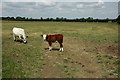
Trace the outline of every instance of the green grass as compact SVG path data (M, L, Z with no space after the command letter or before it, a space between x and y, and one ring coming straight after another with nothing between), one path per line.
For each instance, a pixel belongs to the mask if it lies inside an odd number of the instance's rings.
M117 60L113 63L116 64L120 65L120 60Z
M65 22L19 22L17 23L3 23L4 26L3 29L4 30L7 32L9 32L6 30L13 30L11 29L15 26L17 27L21 27L24 28L27 32L31 33L35 32L33 33L39 33L37 34L44 33L62 33L66 36L81 38L81 39L88 40L95 42L99 42L100 40L102 43L105 38L107 40L103 42L105 42L109 40L110 42L113 41L117 41L116 37L117 33L116 34L117 26L117 25L113 23L73 23L67 22L69 23ZM33 37L31 34L30 36L33 38ZM36 36L37 37L40 35ZM11 25L8 25L9 24ZM29 29L30 28L32 29Z
M107 73L107 71L100 69L102 68L101 64L97 64L100 63L108 63L103 61L99 61L97 60L102 60L103 56L101 55L106 55L107 47L110 45L116 45L118 42L118 25L115 23L94 23L70 22L38 22L10 21L3 21L2 24L2 54L3 78L44 78L46 77L51 78L55 77L66 78L66 77L70 78L74 77L79 78L86 78L93 77L91 78L97 77L94 74L99 74L99 76L103 75L99 73L99 71L99 69L101 73ZM46 50L43 48L47 48L49 47L47 43L43 41L42 37L40 35L44 33L46 34L50 33L54 34L56 33L60 33L64 35L64 52L60 52L55 50L51 51ZM25 34L29 36L27 40L28 40L28 43L26 44L21 43L13 41L12 32L12 28L15 27L19 27L24 28L27 33ZM89 73L91 69L91 65L97 65L93 67L95 67L95 71L98 71L98 73L93 73L93 74ZM72 60L80 62L85 65L85 68L82 68L80 64L72 63L69 62ZM112 61L113 59L112 55L110 56L106 56L104 57ZM54 48L59 48L59 46L57 42L56 44L52 44ZM119 62L115 61L116 64L110 65L107 64L106 66L115 67L113 66L119 63ZM53 66L55 62L56 63L57 62L61 64L55 64L54 68ZM96 46L98 50L93 50ZM89 68L88 72L85 72L87 68L88 70ZM112 76L114 75L110 75L108 76ZM110 53L113 54L115 53ZM93 56L92 58L90 57Z
M112 56L105 55L104 57L109 58L107 59L112 59L114 57Z

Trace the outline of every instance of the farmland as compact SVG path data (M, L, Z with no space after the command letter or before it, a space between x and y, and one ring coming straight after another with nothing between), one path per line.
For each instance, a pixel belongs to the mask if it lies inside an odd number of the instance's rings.
M118 59L118 25L115 23L108 23L80 22L38 22L31 21L26 22L24 21L3 21L2 24L2 74L3 78L116 78L118 75L118 64L120 64L120 62ZM63 42L64 48L64 52L60 52L58 51L59 47L59 43L55 43L52 45L53 49L52 51L49 51L48 48L49 47L47 42L43 41L42 37L40 35L45 33L46 34L53 34L60 33L64 35L64 44ZM13 27L20 27L25 29L26 33L29 37L27 39L28 43L24 44L19 42L15 42L13 41L12 30Z

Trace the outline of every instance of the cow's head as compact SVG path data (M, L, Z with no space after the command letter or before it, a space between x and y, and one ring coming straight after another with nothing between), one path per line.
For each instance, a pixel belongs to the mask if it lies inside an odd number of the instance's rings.
M26 44L27 42L28 41L24 40L23 43Z
M40 35L43 37L43 40L46 40L47 34Z
M27 40L28 36L23 35L23 39L22 39L24 44L28 43L27 42Z

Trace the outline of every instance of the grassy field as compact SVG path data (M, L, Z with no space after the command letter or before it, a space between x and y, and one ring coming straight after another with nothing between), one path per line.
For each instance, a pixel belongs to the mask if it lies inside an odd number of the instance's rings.
M120 68L117 67L120 63L118 59L118 25L115 23L89 23L83 22L85 23L77 22L31 22L3 21L2 24L2 54L3 78L116 78L118 75L118 69L120 72ZM43 41L42 37L40 35L44 33L49 34L51 34L60 33L64 35L64 44L63 42L64 48L64 52L60 52L58 51L59 47L59 43L55 43L52 45L54 50L50 51L47 48L49 47L47 42ZM24 28L27 33L28 37L28 42L29 43L25 44L19 42L15 42L13 41L12 32L12 28L14 27L19 27Z

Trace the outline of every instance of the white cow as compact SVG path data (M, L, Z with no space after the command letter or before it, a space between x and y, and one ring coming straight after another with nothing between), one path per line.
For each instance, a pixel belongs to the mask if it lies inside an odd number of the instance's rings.
M17 35L21 40L23 40L24 43L27 43L26 37L24 29L20 28L18 28L14 27L13 30L13 38L15 42L16 40Z

